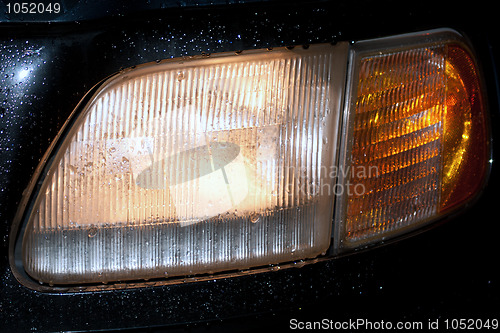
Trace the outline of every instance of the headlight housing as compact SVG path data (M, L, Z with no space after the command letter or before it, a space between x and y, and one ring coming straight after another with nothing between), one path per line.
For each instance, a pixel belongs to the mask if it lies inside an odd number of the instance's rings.
M324 185L332 186L332 181L321 171L334 164L340 107L339 98L341 84L332 85L344 79L345 67L334 66L337 58L346 56L346 46L322 45L308 49L250 52L244 55L226 54L198 60L177 60L144 66L123 72L105 82L79 114L55 155L34 203L23 242L24 267L34 279L52 284L92 283L208 273L253 267L315 257L327 251L330 242L333 194L319 191Z
M75 285L205 274L251 268L337 254L384 241L427 224L460 207L477 195L487 176L489 153L487 122L478 69L471 50L456 31L442 30L362 42L319 45L302 48L255 51L167 61L126 70L103 82L74 113L40 167L17 218L22 227L15 248L17 275L51 285Z

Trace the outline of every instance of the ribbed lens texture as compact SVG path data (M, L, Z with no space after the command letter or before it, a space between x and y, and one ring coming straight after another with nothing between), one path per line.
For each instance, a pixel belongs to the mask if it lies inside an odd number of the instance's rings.
M444 99L446 90L444 46L416 49L361 59L354 121L351 168L348 174L351 191L348 201L345 228L346 240L352 242L375 237L381 237L394 231L427 219L435 214L439 200L439 184L441 173L442 122Z
M205 273L246 268L318 256L329 247L331 222L331 195L319 193L327 179L321 173L322 168L332 165L334 149L330 147L336 131L329 83L332 73L330 52L312 51L300 54L288 52L244 57L228 57L226 61L198 61L197 66L156 65L122 74L100 92L77 122L62 147L43 185L30 219L24 242L25 268L34 278L47 283L76 283L144 279Z

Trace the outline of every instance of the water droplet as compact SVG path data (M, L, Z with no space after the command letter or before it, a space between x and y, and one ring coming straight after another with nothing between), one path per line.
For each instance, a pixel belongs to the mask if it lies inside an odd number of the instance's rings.
M282 268L278 265L274 266L270 266L269 269L271 271L278 271Z
M184 80L184 72L178 72L177 75L177 80L180 81Z
M295 267L300 268L305 266L306 264L303 260L299 260L301 261L295 262Z
M78 169L78 167L70 164L68 166L69 169L71 174L77 173Z
M96 236L96 235L98 231L97 227L93 226L88 230L88 237L91 238L95 236Z
M259 222L260 220L260 215L256 213L254 213L250 215L250 219L251 223L255 223L254 224Z

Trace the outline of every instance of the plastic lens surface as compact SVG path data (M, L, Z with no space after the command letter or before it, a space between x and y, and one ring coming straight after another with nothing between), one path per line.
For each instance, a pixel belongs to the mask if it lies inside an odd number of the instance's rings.
M41 187L30 216L23 243L24 268L34 279L51 284L70 284L156 278L168 276L198 274L246 268L314 257L326 251L330 244L333 193L319 190L333 181L323 173L334 164L339 113L332 85L334 46L322 46L298 51L278 51L151 65L120 74L106 83L81 113L59 149Z
M345 197L341 246L350 248L383 240L424 224L440 216L447 211L462 204L476 195L484 182L488 160L488 145L485 116L477 69L469 52L460 44L453 41L440 42L427 46L416 46L394 51L387 50L379 53L360 57L356 68L358 75L351 111L351 127L352 139L346 167L350 168L346 178L347 184L354 188L350 195Z
M414 223L432 216L436 213L439 197L439 185L441 169L442 119L445 84L443 47L432 48L414 49L394 54L366 58L361 61L354 123L352 153L352 167L355 172L350 175L350 182L354 184L362 184L365 192L355 193L349 198L346 223L346 237L353 241L385 233ZM364 168L371 170L371 173L359 173Z
M467 201L481 190L487 174L489 156L488 131L484 100L481 90L477 67L470 53L458 45L450 45L447 50L448 54L448 60L446 64L446 73L447 85L443 133L444 138L443 147L443 168L440 210L447 211L459 206Z

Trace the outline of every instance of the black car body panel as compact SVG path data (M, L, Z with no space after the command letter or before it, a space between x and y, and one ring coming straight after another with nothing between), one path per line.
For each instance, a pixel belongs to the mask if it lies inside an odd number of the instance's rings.
M373 320L415 320L427 324L429 320L461 318L498 318L500 311L500 275L498 269L498 237L500 230L496 208L499 199L495 144L498 133L499 100L497 58L498 50L497 24L488 7L480 2L472 4L474 8L464 8L463 4L426 1L410 4L400 2L342 1L284 2L280 1L196 2L156 1L126 6L117 1L101 2L63 2L64 13L58 16L40 16L0 15L0 249L0 331L13 332L23 331L108 330L127 328L206 328L211 327L243 331L266 327L288 329L290 319L307 320L369 318ZM464 34L474 47L485 78L493 139L493 162L489 181L480 198L470 207L428 231L404 240L344 257L321 261L298 268L278 269L274 267L263 273L208 279L197 282L192 279L176 284L139 282L122 290L104 287L102 291L74 293L47 293L35 291L20 284L13 275L9 261L12 222L23 194L43 155L77 104L94 85L121 69L162 59L249 49L361 40L440 27L450 27Z

